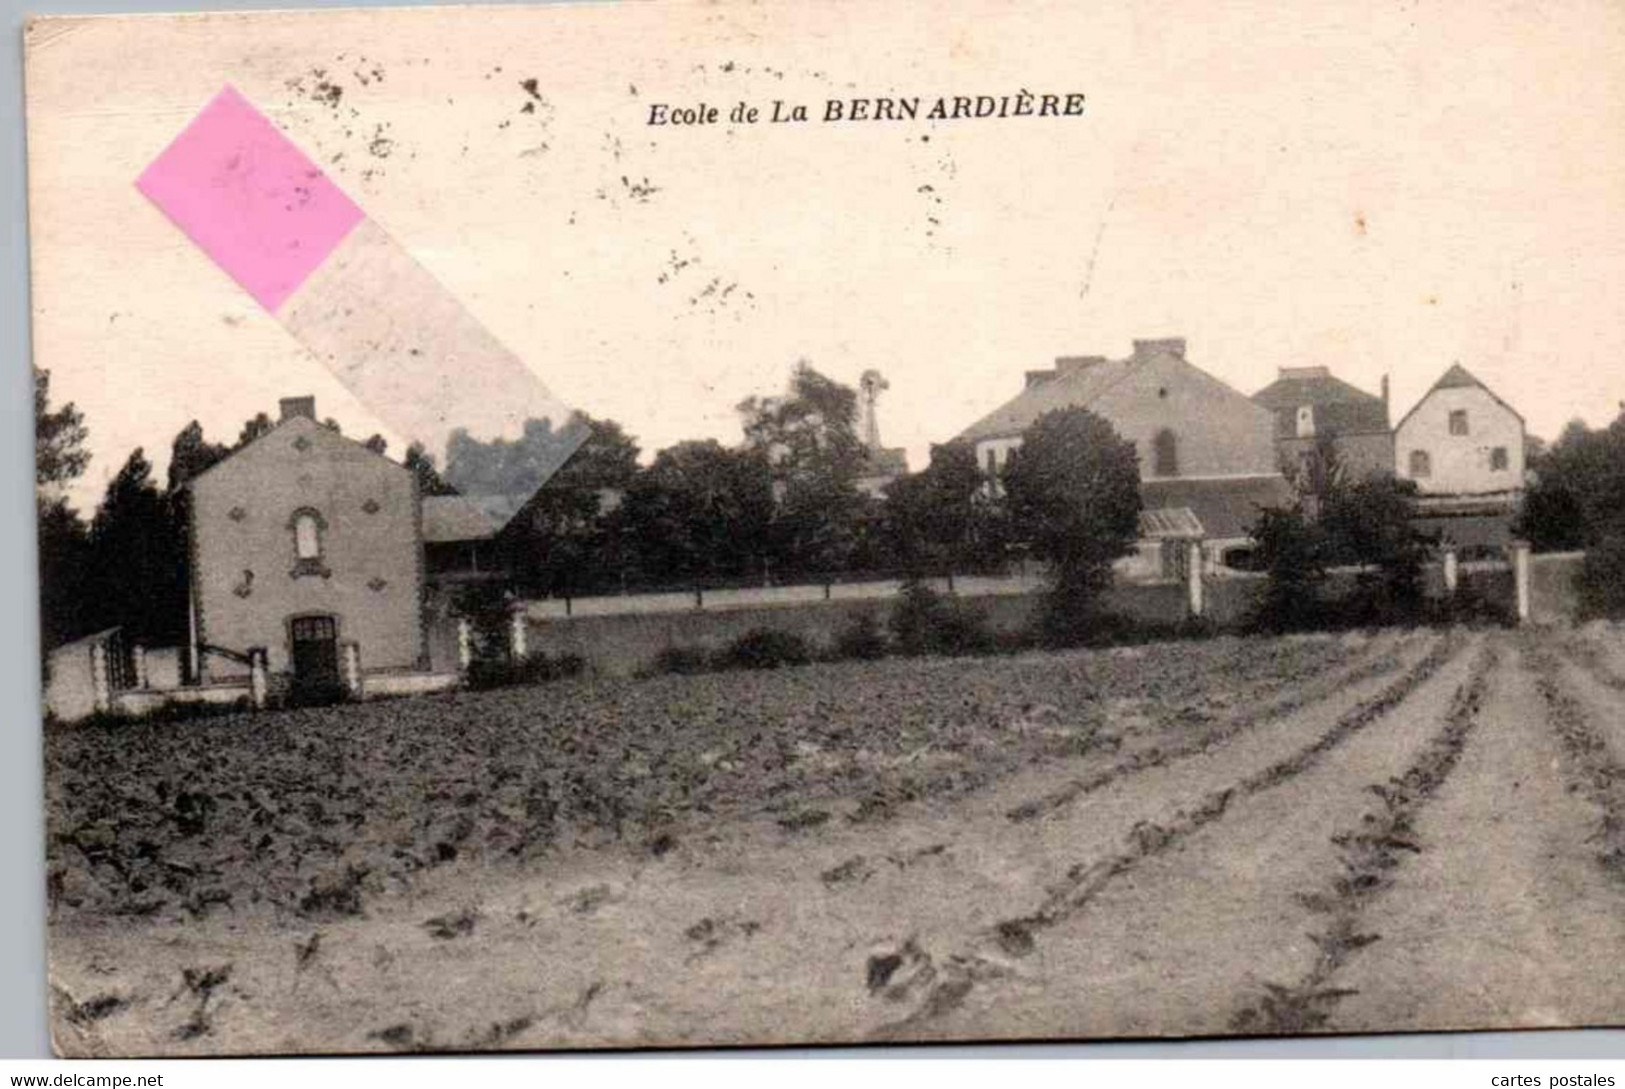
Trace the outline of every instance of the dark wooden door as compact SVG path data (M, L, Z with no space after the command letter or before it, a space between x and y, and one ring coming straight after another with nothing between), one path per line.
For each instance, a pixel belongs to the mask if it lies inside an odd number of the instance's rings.
M332 616L310 616L293 619L291 627L293 658L293 696L297 702L321 702L336 699L341 693L336 624Z

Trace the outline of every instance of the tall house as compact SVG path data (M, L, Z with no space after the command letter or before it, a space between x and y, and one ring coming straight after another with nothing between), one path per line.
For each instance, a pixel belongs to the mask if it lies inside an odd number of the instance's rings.
M1525 430L1522 416L1458 363L1450 367L1395 427L1394 440L1397 476L1415 481L1424 496L1472 498L1514 498L1522 493L1525 475Z
M1289 470L1300 464L1321 443L1330 441L1343 466L1357 476L1392 473L1394 466L1393 440L1389 422L1388 384L1385 376L1381 396L1373 395L1337 378L1324 366L1280 367L1277 380L1253 395L1254 401L1274 413L1274 434L1283 470Z
M1495 549L1505 545L1523 494L1525 475L1525 423L1520 414L1459 364L1451 366L1394 428L1395 475L1415 482L1421 495L1422 527L1461 547Z
M269 672L280 683L318 695L339 685L341 645L354 642L367 671L408 671L428 665L423 615L425 585L421 503L414 472L317 422L313 398L284 398L279 425L190 481L193 655L204 680L222 680L248 671L243 660L252 649L264 649Z

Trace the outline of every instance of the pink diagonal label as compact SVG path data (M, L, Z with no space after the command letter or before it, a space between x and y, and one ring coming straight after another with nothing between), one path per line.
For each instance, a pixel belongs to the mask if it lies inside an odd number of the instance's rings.
M586 438L590 428L399 244L334 184L311 159L234 88L224 88L141 175L136 184L181 230L245 289L364 405L401 437L445 454L445 478L469 495L500 488L508 510L516 509L568 459ZM533 454L522 481L483 472L477 452L481 445L538 433L552 436L544 452Z
M138 178L137 187L266 309L274 313L364 217L364 213L308 157L232 87L225 87Z

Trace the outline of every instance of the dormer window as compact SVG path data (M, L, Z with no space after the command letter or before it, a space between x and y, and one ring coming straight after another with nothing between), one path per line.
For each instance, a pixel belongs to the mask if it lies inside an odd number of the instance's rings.
M295 578L304 575L318 575L327 578L331 573L323 561L325 522L319 512L307 507L295 512L289 522L294 541L295 565L292 574Z
M1304 405L1298 407L1296 413L1296 436L1301 437L1312 437L1315 433L1315 423L1313 405Z

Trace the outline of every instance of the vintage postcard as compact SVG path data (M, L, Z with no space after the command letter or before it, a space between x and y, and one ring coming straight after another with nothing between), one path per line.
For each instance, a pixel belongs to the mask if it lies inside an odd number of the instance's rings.
M1616 4L1053 2L657 2L34 19L25 35L53 1035L65 1056L411 1052L1396 1032L1625 1025L1625 311L1625 10Z

